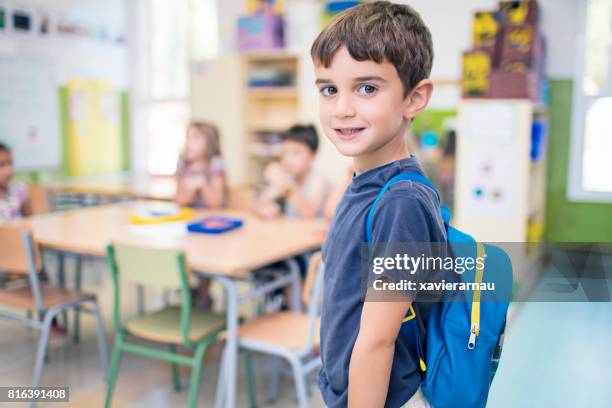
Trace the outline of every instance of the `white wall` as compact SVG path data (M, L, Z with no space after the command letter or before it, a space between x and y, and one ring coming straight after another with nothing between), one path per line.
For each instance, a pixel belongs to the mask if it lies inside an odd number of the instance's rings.
M72 36L56 35L53 29L51 34L43 37L34 32L26 34L12 33L0 33L0 55L18 58L27 57L48 61L48 65L42 69L51 69L58 84L64 84L72 77L111 81L120 87L126 87L126 66L127 56L126 47L101 40L80 38ZM125 0L52 0L40 0L18 1L5 0L0 3L10 9L18 8L31 12L34 16L34 23L41 12L49 12L52 18L52 26L56 25L54 18L68 17L73 18L96 27L103 25L108 28L111 36L121 32L125 33Z

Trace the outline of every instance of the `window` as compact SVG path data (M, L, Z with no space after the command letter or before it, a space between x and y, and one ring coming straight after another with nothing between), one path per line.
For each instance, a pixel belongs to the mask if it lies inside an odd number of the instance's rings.
M134 144L140 156L143 149L146 153L146 163L138 167L145 167L147 171L153 174L172 174L175 170L178 157L184 141L186 127L190 119L189 104L189 71L191 62L197 59L215 57L218 46L216 0L138 0L133 8L138 26L135 30L136 43L132 57L134 62L131 67L137 74L133 75L134 91L134 137L140 141Z
M569 184L568 197L571 201L612 202L612 148L612 67L612 0L589 0L583 3L582 32L579 36L577 65L574 86L572 129L572 141L570 147Z

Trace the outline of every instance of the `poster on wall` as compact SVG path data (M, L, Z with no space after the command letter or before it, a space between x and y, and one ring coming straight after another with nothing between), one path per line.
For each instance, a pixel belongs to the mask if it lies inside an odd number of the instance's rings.
M121 170L120 101L119 93L114 85L108 82L79 79L71 79L68 84L68 103L69 121L68 125L69 167L70 176L83 176L102 173L113 173Z
M58 88L53 75L54 69L52 64L46 60L5 57L0 57L0 140L10 145L14 152L15 168L20 171L51 169L59 167L61 162L61 145L59 115L59 101ZM40 70L39 66L47 66L48 70Z

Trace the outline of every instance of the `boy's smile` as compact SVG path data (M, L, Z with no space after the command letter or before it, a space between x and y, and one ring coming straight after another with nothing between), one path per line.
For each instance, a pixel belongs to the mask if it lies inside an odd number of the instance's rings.
M410 105L410 97L404 98L404 90L402 82L394 66L386 61L379 64L373 61L358 61L351 57L346 47L342 47L335 54L328 69L318 63L315 69L320 96L320 119L325 133L343 155L353 157L358 167L360 162L368 167L375 167L385 163L378 163L379 156L388 157L399 149L410 119L407 109ZM407 154L404 150L400 158ZM367 169L357 169L358 173Z

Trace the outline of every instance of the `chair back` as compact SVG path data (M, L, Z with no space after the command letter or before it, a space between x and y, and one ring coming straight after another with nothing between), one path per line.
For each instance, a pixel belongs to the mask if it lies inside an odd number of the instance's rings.
M310 256L308 269L303 292L303 302L307 305L308 321L308 334L307 349L312 349L315 337L319 335L317 328L319 323L320 306L323 284L324 266L322 260L321 252L319 251Z
M115 264L120 277L141 285L162 288L182 288L182 283L183 275L189 282L189 273L185 265L185 257L182 251L175 249L163 249L138 246L122 243L115 243L111 245L112 249L112 260Z
M41 214L48 213L50 210L48 195L48 191L47 187L41 184L32 184L28 186L28 192L30 208L33 214Z
M36 272L41 270L41 260L37 245L35 245L32 239L32 235L28 227L23 222L10 222L0 224L0 271L4 271L19 274L27 275L32 269Z
M182 251L174 249L164 249L144 247L121 243L114 243L107 246L107 256L113 277L114 287L114 295L113 318L116 331L125 331L120 316L120 292L119 281L120 277L141 285L173 289L180 288L182 293L181 316L181 331L184 345L188 347L192 346L189 340L191 308L191 299L189 287L190 273L186 265L185 255Z

